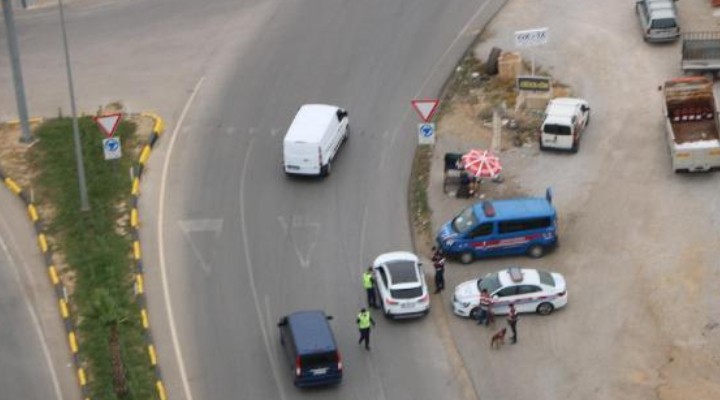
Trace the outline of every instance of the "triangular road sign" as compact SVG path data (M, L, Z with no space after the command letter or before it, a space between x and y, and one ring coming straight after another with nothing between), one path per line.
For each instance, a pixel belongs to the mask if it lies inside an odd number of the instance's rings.
M429 122L432 118L437 109L439 103L439 99L426 99L422 100L411 100L412 105L423 121L424 122Z
M99 127L107 137L112 137L114 134L119 124L122 114L120 113L115 113L94 117L94 119Z

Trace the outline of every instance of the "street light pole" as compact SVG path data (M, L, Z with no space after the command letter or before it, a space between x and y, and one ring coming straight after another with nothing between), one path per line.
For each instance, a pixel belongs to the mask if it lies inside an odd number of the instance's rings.
M82 153L82 145L80 139L75 100L74 89L66 32L63 5L62 0L58 0L65 56L71 106L73 134L77 167L78 180L81 200L81 211L87 211L90 209L88 199L83 158Z
M18 114L22 133L20 142L25 143L29 143L33 141L29 128L28 115L25 95L21 69L17 39L14 22L13 11L10 0L2 0L2 6L7 32L8 47L10 55L13 77Z

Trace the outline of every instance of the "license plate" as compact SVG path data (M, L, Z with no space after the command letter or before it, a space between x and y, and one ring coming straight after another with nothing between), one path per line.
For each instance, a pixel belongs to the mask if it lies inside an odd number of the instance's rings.
M318 369L312 369L311 372L314 376L323 375L327 374L328 368L316 368Z
M413 308L414 306L414 304L410 303L403 303L402 305L401 303L401 308Z
M300 168L299 166L291 165L287 165L287 169L294 170L299 170Z

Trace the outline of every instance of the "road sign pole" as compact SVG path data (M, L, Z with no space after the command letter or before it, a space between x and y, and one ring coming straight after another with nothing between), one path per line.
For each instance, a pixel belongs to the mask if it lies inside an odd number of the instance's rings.
M65 24L63 5L63 1L59 0L59 10L64 49L71 106L73 133L73 137L75 148L78 180L81 202L81 211L87 211L90 209L87 190L81 142L77 117L71 66L70 61Z

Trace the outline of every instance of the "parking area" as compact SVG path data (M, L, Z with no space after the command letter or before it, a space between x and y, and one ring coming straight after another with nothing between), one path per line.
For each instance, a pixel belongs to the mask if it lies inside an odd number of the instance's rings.
M518 325L519 344L496 350L489 348L492 330L454 316L449 319L451 331L480 399L655 399L720 398L720 317L717 306L720 302L720 176L717 172L692 175L673 173L666 143L660 92L656 89L668 78L680 76L680 43L653 45L643 42L633 3L623 0L580 2L572 0L510 1L489 26L475 52L483 60L494 46L514 52L513 31L548 26L549 43L522 53L527 58L534 54L536 62L556 78L572 86L575 93L591 102L593 119L578 154L540 152L536 146L513 148L501 153L506 181L501 194L542 196L546 187L552 186L560 225L560 246L552 253L537 260L521 257L488 259L465 265L450 261L446 270L447 289L442 295L443 305L449 310L454 286L460 282L513 265L558 271L567 278L569 305L549 316L521 315ZM471 201L450 198L442 192L442 155L463 145L457 138L444 138L441 124L429 192L435 230ZM683 31L719 29L709 1L689 2L677 2Z

